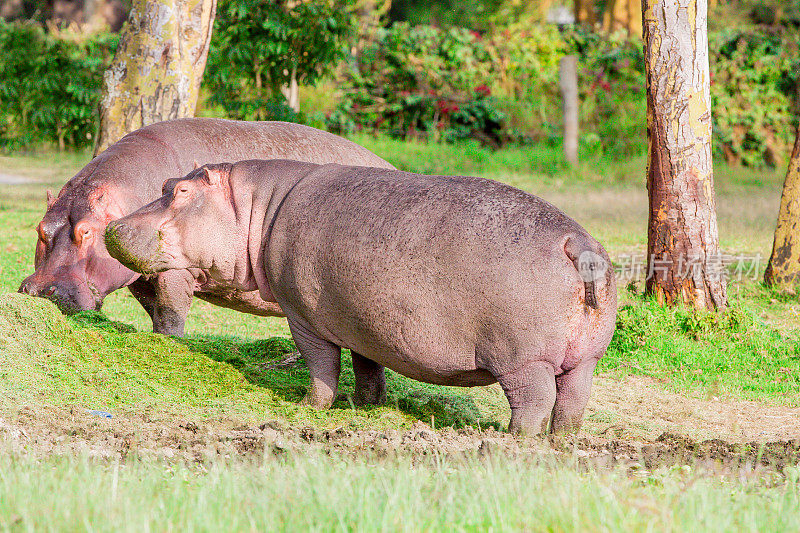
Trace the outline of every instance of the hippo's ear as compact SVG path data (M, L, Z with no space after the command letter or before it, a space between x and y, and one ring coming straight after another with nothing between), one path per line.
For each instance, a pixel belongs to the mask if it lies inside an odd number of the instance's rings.
M46 192L46 196L47 206L48 209L53 205L55 201L55 197L54 197L52 192L49 188Z
M73 239L74 243L78 246L82 246L84 242L88 240L93 234L93 228L91 223L85 219L84 219L75 224L73 231Z
M201 167L199 166L201 166L197 160L194 160L193 165L193 171Z
M223 176L221 170L217 168L201 167L208 182L212 186L218 186L222 181Z

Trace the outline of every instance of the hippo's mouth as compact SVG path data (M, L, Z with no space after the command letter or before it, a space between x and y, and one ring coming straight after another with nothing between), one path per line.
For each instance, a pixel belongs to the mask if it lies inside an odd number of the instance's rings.
M100 311L103 303L103 298L89 287L92 293L91 298L85 298L86 302L79 302L74 298L66 298L62 296L42 294L41 297L49 300L55 304L63 314L69 316L86 311Z

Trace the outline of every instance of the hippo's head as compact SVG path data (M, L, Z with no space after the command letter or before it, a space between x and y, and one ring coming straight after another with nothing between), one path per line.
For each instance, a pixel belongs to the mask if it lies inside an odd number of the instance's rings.
M103 232L108 221L122 214L112 200L110 191L99 188L86 195L84 191L64 188L57 199L48 191L46 213L36 229L38 236L34 260L35 272L21 283L19 292L50 299L65 313L100 309L104 298L111 292L130 283L137 278L138 274L122 266L108 254L103 239Z
M229 184L230 164L206 165L193 171L183 178L169 179L164 182L162 197L132 213L109 224L105 233L105 242L110 254L127 267L144 274L152 274L172 269L200 268L209 272L212 277L225 280L232 275L236 256L236 244L240 239L235 213L231 201L231 190Z

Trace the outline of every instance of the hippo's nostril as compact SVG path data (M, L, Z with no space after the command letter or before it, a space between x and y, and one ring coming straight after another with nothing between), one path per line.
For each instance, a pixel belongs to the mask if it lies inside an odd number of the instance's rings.
M30 295L32 295L31 288L31 283L27 282L21 285L19 292Z

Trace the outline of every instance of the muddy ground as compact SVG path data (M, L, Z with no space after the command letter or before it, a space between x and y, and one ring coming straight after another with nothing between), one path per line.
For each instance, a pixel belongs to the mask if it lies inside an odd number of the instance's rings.
M107 419L77 407L19 407L0 410L0 445L11 452L42 454L75 454L112 458L139 457L206 462L220 458L278 456L312 451L379 458L398 456L422 457L434 454L463 457L552 457L602 467L623 464L635 469L652 470L661 466L689 464L720 472L751 473L782 470L783 466L800 463L800 410L743 401L695 398L685 394L670 393L646 379L632 378L622 381L598 377L584 428L578 436L566 439L516 437L491 429L481 431L473 427L434 429L419 421L409 430L355 430L345 427L322 430L309 427L290 427L283 421L266 419L261 423L248 425L232 419L192 421L164 413L124 412Z

